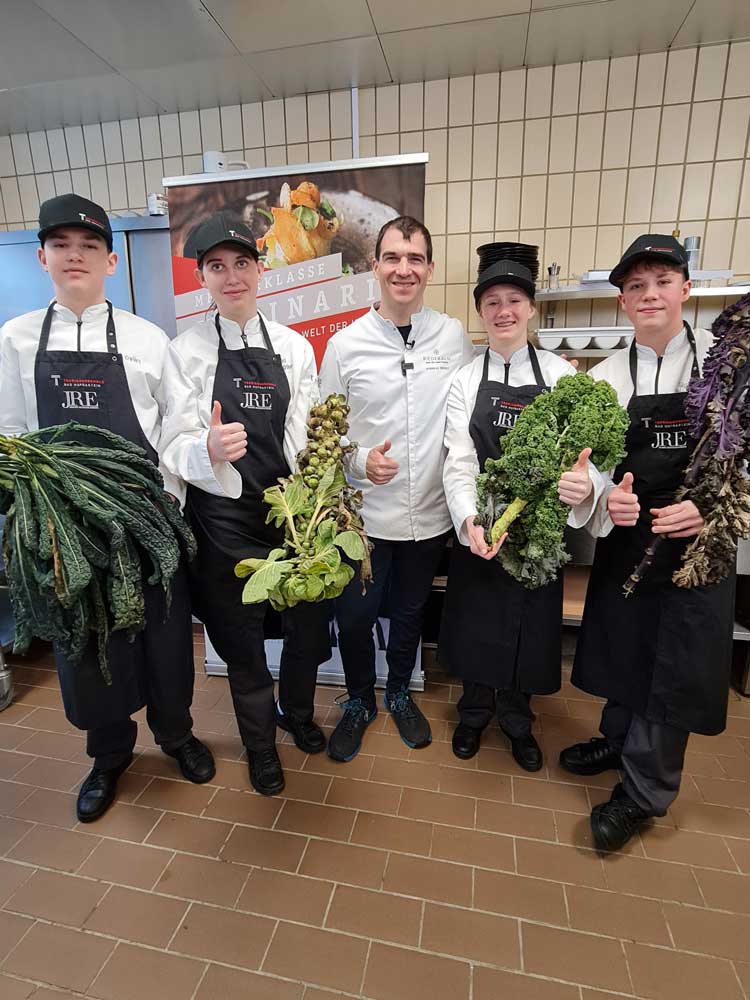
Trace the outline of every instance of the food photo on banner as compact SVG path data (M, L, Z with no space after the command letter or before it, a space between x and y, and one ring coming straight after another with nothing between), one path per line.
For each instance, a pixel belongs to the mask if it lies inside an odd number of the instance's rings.
M403 214L423 219L427 153L354 160L214 173L163 179L168 198L175 307L178 334L187 329L212 308L210 296L195 277L196 253L193 236L204 220L219 212L249 227L255 239L264 268L258 287L258 309L267 318L295 330L309 340L320 368L328 338L367 312L378 299L378 283L371 269L375 243L382 225ZM266 620L266 656L271 673L277 677L282 647L280 621L270 608ZM389 625L386 604L374 630L378 682L383 684L388 671L385 656ZM343 684L344 676L337 644L337 631L331 610L332 658L319 667L318 681ZM226 674L226 667L206 636L206 671L212 674ZM411 685L422 689L424 681L419 654Z

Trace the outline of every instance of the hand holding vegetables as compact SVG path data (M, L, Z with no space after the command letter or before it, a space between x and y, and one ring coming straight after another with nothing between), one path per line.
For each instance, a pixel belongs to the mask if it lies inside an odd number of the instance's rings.
M574 466L570 471L563 473L558 484L558 494L560 501L573 508L581 503L589 496L593 489L588 467L588 461L591 454L591 448L585 448L580 454Z
M656 534L663 534L670 538L676 538L693 537L699 534L705 522L698 509L692 501L687 500L659 509L651 509L650 512L654 519L651 530Z
M614 525L624 527L632 527L637 523L640 507L637 496L633 491L633 473L625 472L622 481L611 490L607 499L607 506L609 515Z
M243 425L238 422L223 424L221 418L221 403L215 400L210 418L209 431L207 438L207 448L210 460L212 464L237 461L245 455L247 448L247 434Z
M369 450L366 465L367 478L375 485L385 485L393 479L398 470L398 462L394 459L388 457L385 453L391 449L391 442L387 439L384 443Z
M469 540L469 547L471 552L481 558L488 560L494 558L507 537L507 533L505 533L496 541L491 546L487 544L484 528L474 522L474 517L470 515L464 522L464 527Z

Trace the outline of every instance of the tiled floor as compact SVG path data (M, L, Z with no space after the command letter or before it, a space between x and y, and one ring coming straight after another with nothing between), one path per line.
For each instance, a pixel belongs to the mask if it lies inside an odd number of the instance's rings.
M156 750L142 727L140 756L121 781L120 799L103 820L84 828L74 821L75 792L88 767L81 737L64 720L50 658L43 652L14 669L18 700L0 716L0 999L56 1000L73 995L116 1000L322 1000L343 996L390 1000L592 1000L631 997L674 1000L750 1000L750 702L731 694L729 729L719 738L692 737L683 791L670 816L643 832L621 856L599 857L591 848L587 819L591 804L606 798L615 776L578 780L560 770L555 760L562 745L592 735L599 706L566 683L558 696L537 699L539 736L547 755L547 768L533 777L518 771L501 736L489 732L478 758L462 764L449 749L456 691L441 674L433 674L420 704L433 723L434 743L424 751L408 751L383 712L366 737L364 752L348 765L336 765L324 755L305 757L286 738L281 748L288 779L285 796L266 800L250 791L225 680L199 675L194 706L196 731L211 744L219 760L216 781L200 788L179 780L172 761ZM318 689L318 719L329 726L336 718L335 689Z

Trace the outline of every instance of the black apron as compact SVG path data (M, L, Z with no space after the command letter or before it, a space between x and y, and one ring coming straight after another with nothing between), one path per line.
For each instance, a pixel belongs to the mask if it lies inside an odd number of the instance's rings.
M598 538L571 681L582 690L620 703L647 720L710 735L721 732L725 726L732 647L735 574L709 587L679 588L670 580L690 539L663 539L655 560L631 596L624 596L623 585L653 540L651 509L669 506L682 482L695 441L689 434L685 410L686 392L637 395L637 348L634 340L630 350L630 371L634 389L628 407L630 423L626 438L627 456L613 474L617 484L627 470L634 475L633 489L639 499L640 515L635 527L614 527L607 537ZM693 353L692 378L699 374L694 336L686 323L686 334Z
M487 561L471 553L469 548L454 540L440 632L439 660L449 671L466 681L483 684L496 689L518 689L528 694L545 694L557 691L560 686L562 594L562 577L540 588L529 590L507 573L496 559ZM499 438L512 428L523 409L548 388L545 384L534 347L529 343L529 356L536 384L516 387L488 379L489 350L485 354L483 372L470 422L470 432L482 471L487 458L497 459L500 454Z
M122 355L118 351L112 304L107 301L106 351L47 351L55 302L48 309L43 322L35 364L35 386L39 428L45 428L72 420L110 430L143 448L149 458L158 465L158 456L143 432L132 402ZM83 729L99 728L124 719L144 706L148 689L146 671L152 668L142 633L131 643L123 633L112 633L107 647L112 679L110 687L103 682L93 641L78 664L71 664L56 647L55 654L66 716L73 725ZM181 581L176 581L169 617L165 622L166 606L161 586L150 586L143 581L149 630L164 630L165 647L174 655L165 657L161 670L175 669L175 690L185 687L184 675L188 670L192 686L192 641L187 593Z

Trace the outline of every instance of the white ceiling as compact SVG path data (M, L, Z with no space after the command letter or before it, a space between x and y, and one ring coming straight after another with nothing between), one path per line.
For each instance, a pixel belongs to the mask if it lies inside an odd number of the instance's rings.
M2 0L0 7L0 134L240 103L323 90L465 75L519 67L546 65L750 38L750 0L474 0L469 10L456 0L269 0Z

